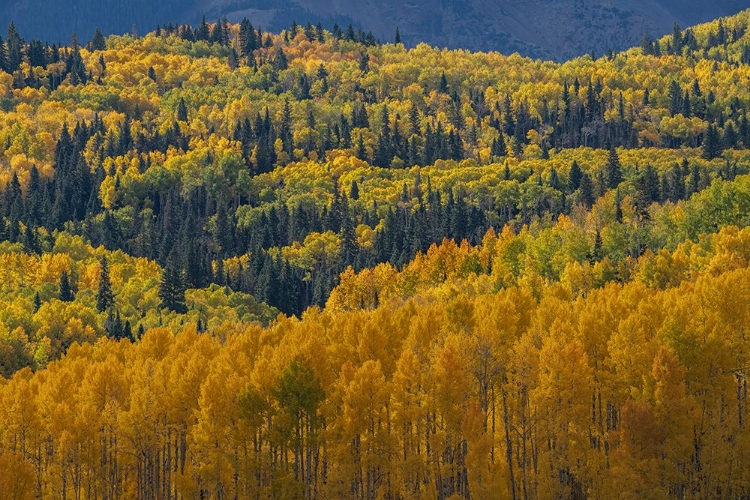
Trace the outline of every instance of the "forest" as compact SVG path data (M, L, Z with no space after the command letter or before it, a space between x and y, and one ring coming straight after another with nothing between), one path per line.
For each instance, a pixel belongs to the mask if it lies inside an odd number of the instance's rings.
M744 499L750 497L750 436L748 403L750 299L750 10L674 33L623 52L553 63L510 55L449 50L382 41L351 27L294 24L279 33L267 33L246 21L161 26L145 35L102 36L62 45L24 39L11 23L0 43L0 495L10 499L471 499Z

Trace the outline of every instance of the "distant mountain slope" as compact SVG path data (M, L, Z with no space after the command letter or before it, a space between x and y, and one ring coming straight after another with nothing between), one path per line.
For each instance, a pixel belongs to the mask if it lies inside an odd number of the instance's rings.
M156 25L172 22L197 23L204 13L211 20L225 16L234 22L245 17L266 29L281 30L295 20L300 23L321 22L329 28L336 22L342 25L352 23L384 40L390 40L399 26L403 41L411 45L424 41L433 45L484 51L495 50L507 53L517 51L529 56L562 60L591 51L601 53L609 49L618 50L637 44L646 31L654 37L669 32L675 23L685 26L732 14L750 6L750 0L524 0L411 0L404 2L391 0L170 0L6 0L9 4L0 11L0 27L14 20L24 36L56 41L67 41L74 30L85 40L97 26L107 33L123 33L135 27L138 31L151 31Z

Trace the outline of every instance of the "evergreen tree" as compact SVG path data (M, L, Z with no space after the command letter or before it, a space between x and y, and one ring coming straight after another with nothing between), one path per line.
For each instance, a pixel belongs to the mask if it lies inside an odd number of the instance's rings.
M210 30L205 17L204 15L199 26L195 31L195 37L196 41L208 41L210 37Z
M400 32L398 26L396 29L395 39L394 43L397 45L402 43Z
M131 324L129 320L127 320L124 325L123 329L122 330L122 338L130 340L131 342L135 342L135 338L133 334Z
M359 198L359 190L357 182L356 181L352 181L349 197L352 200L358 200Z
M279 131L279 135L282 141L284 151L287 152L290 161L294 161L294 145L292 129L292 121L291 106L289 100L285 99L281 125Z
M284 52L281 48L278 48L274 57L272 66L275 71L280 71L284 70L288 68L288 61L286 56Z
M669 108L670 114L674 116L674 115L683 112L683 94L681 89L678 83L674 80L672 80L669 87L668 92Z
M501 137L493 139L491 147L491 153L490 153L493 158L498 158L506 156L506 151L505 146L504 139L501 131Z
M114 296L111 287L111 283L109 274L108 263L106 256L100 260L100 276L97 297L97 309L99 312L103 312L109 309L114 303Z
M583 172L575 159L571 166L568 183L569 191L573 192L579 188L583 176Z
M103 326L109 337L119 341L123 336L123 327L119 312L114 310L114 308L110 308L107 317L104 322Z
M588 174L584 173L581 178L579 190L579 200L586 208L590 208L594 202L594 196L593 192L594 188L593 183L591 178Z
M654 47L654 43L648 33L646 33L641 41L640 46L644 55L654 55L655 53Z
M438 90L441 93L447 94L448 92L448 83L447 78L444 72L441 75L439 83Z
M188 120L188 113L187 108L185 102L183 98L180 98L180 99L177 110L177 121L187 122Z
M600 261L603 257L603 243L600 231L596 230L595 239L592 254L592 263Z
M93 51L98 51L106 49L106 41L102 33L98 27L95 31L94 36L91 42L91 47Z
M6 70L10 73L12 73L19 69L22 62L22 51L23 41L17 31L13 22L11 22L7 30L6 37L7 55Z
M30 224L27 224L24 231L23 239L23 243L24 251L30 254L41 254L41 249L39 243L37 239L36 232L32 228Z
M731 121L725 126L722 144L725 149L732 149L736 148L739 140L737 133Z
M367 52L363 52L360 57L359 66L360 72L361 70L364 74L365 73L369 72L369 66L370 58Z
M640 216L645 217L652 202L657 201L660 195L659 183L659 179L658 175L653 167L649 166L637 177L636 187L636 191L633 197L633 203L637 212Z
M182 314L187 313L187 308L185 304L185 289L181 270L178 266L174 251L170 256L164 269L162 275L159 290L159 297L161 300L161 307Z
M614 147L609 148L608 160L606 167L606 184L609 189L613 189L617 188L623 179L621 167L618 155Z
M4 71L9 72L9 69L6 49L2 38L0 35L0 71Z
M257 48L255 29L248 19L244 18L240 24L239 40L240 46L240 55L247 56L253 53Z
M712 160L721 156L723 152L721 137L717 128L714 124L710 124L704 136L702 150L702 157L707 160Z
M59 299L64 302L72 302L75 298L69 279L68 273L64 270L61 274L59 282Z

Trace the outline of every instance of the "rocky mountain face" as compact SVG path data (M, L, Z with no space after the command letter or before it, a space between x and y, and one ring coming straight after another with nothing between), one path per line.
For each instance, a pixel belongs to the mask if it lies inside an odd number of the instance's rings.
M274 31L285 28L293 21L303 24L320 22L328 29L336 23L344 27L350 24L372 33L383 41L392 41L397 26L406 45L414 45L423 41L433 45L486 51L515 52L538 58L563 60L592 51L599 54L609 50L620 50L637 44L646 32L655 37L670 32L676 23L684 27L735 13L750 6L750 0L379 0L163 0L155 3L151 0L5 0L8 4L0 9L0 26L6 25L13 19L24 37L55 41L68 41L72 32L78 32L80 39L87 39L97 26L107 33L140 32L151 31L158 24L199 22L203 14L210 20L226 16L231 22L247 17L256 25Z

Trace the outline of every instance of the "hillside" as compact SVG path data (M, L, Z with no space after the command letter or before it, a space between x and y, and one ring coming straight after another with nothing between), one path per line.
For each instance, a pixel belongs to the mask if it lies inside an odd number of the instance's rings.
M748 0L687 0L619 0L605 3L589 0L486 1L474 0L463 2L421 0L405 3L388 0L380 2L299 0L293 1L265 0L166 0L161 2L109 0L54 1L42 0L36 1L8 0L7 6L0 11L0 26L6 26L12 19L27 36L44 40L68 42L72 31L87 39L97 26L107 33L122 34L135 27L141 33L153 30L157 24L180 23L197 24L204 13L210 21L225 17L237 23L245 16L256 25L275 32L287 28L293 20L303 24L320 22L329 30L336 22L344 28L350 23L384 41L392 40L397 27L401 28L403 42L413 46L420 42L443 47L488 51L493 50L508 54L517 51L524 55L548 59L563 60L593 51L598 54L611 50L621 50L637 44L647 32L654 37L671 32L675 22L683 27L735 13L750 6Z
M321 30L309 23L272 33L249 22L171 26L140 35L96 36L88 43L58 47L27 41L11 28L0 46L0 496L21 500L70 498L289 499L593 499L597 498L744 499L750 496L750 408L748 404L750 285L750 15L748 10L598 58L585 55L560 64L512 55L384 43L358 29Z

